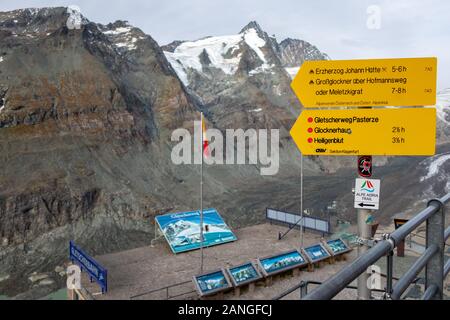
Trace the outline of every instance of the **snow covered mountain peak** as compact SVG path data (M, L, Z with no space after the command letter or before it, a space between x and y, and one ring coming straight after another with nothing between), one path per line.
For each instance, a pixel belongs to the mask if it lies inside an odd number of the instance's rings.
M315 60L328 59L327 55L322 53L314 46L304 41L295 39L287 39L279 44L275 37L270 37L256 21L250 21L237 35L218 36L208 37L193 41L175 41L163 47L165 55L180 79L187 86L192 86L192 80L200 78L223 80L235 76L244 76L253 77L257 75L267 75L276 73L275 68L286 68L280 73L293 77L305 60Z
M250 30L255 30L258 34L259 36L263 38L264 36L263 37L264 32L259 24L255 21L250 21L244 28L243 27L239 33L241 34L245 33Z
M127 21L118 20L105 26L101 25L96 25L99 29L111 42L117 50L121 53L127 53L136 50L140 41L145 39L148 37L139 29L134 27Z
M166 51L164 53L181 80L187 87L190 83L188 74L193 70L206 76L214 70L229 76L234 75L238 70L245 50L249 48L260 62L257 67L250 71L266 70L271 67L265 54L262 49L266 45L266 41L260 36L255 28L248 28L236 35L232 35L209 37L194 41L180 42L178 46L172 52Z
M74 5L70 5L72 6L67 7L67 12L69 15L66 24L69 30L77 29L81 29L83 21L83 17L81 13L81 11L79 7Z

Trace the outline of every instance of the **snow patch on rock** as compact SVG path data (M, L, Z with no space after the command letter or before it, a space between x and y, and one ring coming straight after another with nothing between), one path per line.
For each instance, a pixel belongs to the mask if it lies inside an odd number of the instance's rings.
M296 75L297 75L300 69L300 67L288 67L284 69L286 70L286 71L292 79L294 79Z
M167 60L171 65L178 76L179 78L185 86L189 86L189 82L187 74L185 71L183 64L172 55L166 53L168 53L169 52L165 52Z
M197 70L198 72L202 72L202 65L200 61L200 56L205 50L211 62L212 66L222 70L225 74L233 74L237 69L240 57L227 58L223 57L231 50L231 52L238 48L238 44L242 39L241 35L234 35L232 36L226 36L212 37L192 42L186 42L177 47L173 53L165 52L166 57L173 58L170 60L180 61L184 68L191 68Z
M135 43L136 43L138 39L134 37L129 40L130 41L116 43L115 45L120 48L125 48L129 50L135 50L137 48Z
M109 35L117 35L130 32L132 28L130 27L121 27L111 30L105 31L104 34Z
M437 105L436 103L437 114L438 118L446 124L450 125L450 88L449 88L442 91L438 92L437 97Z
M69 17L66 23L68 29L72 30L76 30L81 29L82 25L82 16L81 11L79 7L74 5L72 5L67 8L67 12L69 15Z
M421 178L420 181L424 181L433 177L437 175L439 172L440 167L447 161L450 160L450 154L444 154L442 155L438 155L427 160L425 161L429 162L428 164L428 171L427 175Z

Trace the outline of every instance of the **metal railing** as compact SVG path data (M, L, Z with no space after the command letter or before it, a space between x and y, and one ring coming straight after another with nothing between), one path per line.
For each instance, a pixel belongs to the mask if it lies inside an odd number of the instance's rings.
M303 281L280 294L273 298L271 299L274 300L280 300L285 297L299 289L299 293L300 299L301 299L307 295L308 291L308 286L313 285L320 285L324 283L322 282L309 280L305 281L303 279ZM371 289L371 291L383 293L386 293L386 289ZM349 285L344 288L345 289L358 289L356 288L358 287ZM422 278L416 278L411 282L415 284ZM380 274L381 277L387 278L387 275L383 274ZM399 280L399 278L393 277L391 278L394 280Z
M308 294L308 286L313 285L321 285L324 283L322 282L309 280L307 281L302 281L297 285L289 289L275 297L271 299L274 300L280 300L290 294L296 291L297 290L299 290L299 295L301 300L302 299ZM344 289L348 289L357 290L356 286L347 285ZM372 291L383 293L385 293L385 290L379 289L372 289Z
M444 208L446 203L450 201L450 193L439 199L434 199L428 202L427 208L418 213L415 217L389 235L384 235L383 240L379 241L376 245L326 281L302 299L308 300L328 300L334 297L377 261L385 255L387 259L387 272L386 299L399 299L404 292L424 267L425 269L425 292L422 299L443 299L443 279L447 275L450 268L450 262L447 262L444 267L444 253L445 243L450 235L450 227L445 231L445 221ZM399 280L393 287L392 284L393 249L413 231L426 221L426 250L403 276Z
M187 281L179 283L173 285L167 286L149 291L135 295L130 297L130 300L135 300L139 298L143 298L145 296L149 296L156 293L161 292L165 293L165 298L162 299L158 298L161 300L169 300L178 298L195 293L196 292L195 290L185 291L181 293L178 293L174 295L170 295L170 289L171 289L187 285L188 284L192 284L192 281Z
M296 223L290 226L289 227L287 231L286 230L284 234L283 234L280 232L279 231L278 240L282 240L291 230L298 226L300 222L302 222L303 218L302 216ZM304 229L303 222L301 227L300 225L300 228L303 228L304 231Z

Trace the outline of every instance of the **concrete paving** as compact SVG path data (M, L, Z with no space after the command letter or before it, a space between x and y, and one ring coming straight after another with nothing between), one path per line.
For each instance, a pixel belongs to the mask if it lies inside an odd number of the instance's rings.
M160 288L191 280L193 276L200 273L200 250L177 255L173 254L165 240L161 239L152 247L150 246L97 257L96 258L108 271L108 293L104 295L95 295L95 299L129 299L133 296ZM234 231L239 241L204 249L204 270L212 271L225 267L238 265L262 257L270 256L300 247L301 239L299 230L293 230L282 240L278 241L278 233L286 231L286 227L268 224L261 224ZM340 261L332 265L324 263L322 267L312 272L303 271L297 276L286 276L273 282L272 286L266 288L258 285L254 293L243 292L240 299L269 299L284 291L303 280L309 280L324 281L344 266L355 257L352 251L347 261ZM304 233L304 247L320 242L322 238L321 234L309 232ZM192 282L185 285L169 289L170 296L194 290ZM166 299L167 292L163 290L142 296L140 299ZM99 291L98 286L84 279L84 286L94 294ZM231 294L226 294L224 299L238 299ZM179 298L191 298L196 295L190 294Z
M136 295L147 293L136 299L156 300L179 295L176 299L198 299L197 294L192 292L194 288L192 277L200 273L200 250L177 255L173 254L164 238L156 242L154 247L151 246L95 257L108 271L109 291L104 295L95 295L99 290L96 284L91 284L84 276L83 285L94 295L95 299L120 300L127 300ZM278 233L286 231L286 227L273 225L267 223L240 229L234 231L239 241L204 249L204 271L211 271L252 261L257 258L269 256L295 249L300 247L301 239L299 230L293 230L282 240L278 241ZM250 300L269 300L303 281L318 281L323 282L356 258L356 249L348 254L346 261L338 261L333 264L323 263L321 267L311 272L304 270L294 277L290 272L275 278L271 286L266 287L263 281L258 283L255 290L250 293L245 287L239 296L235 296L233 290L222 297L227 300L245 299ZM394 258L394 277L401 277L421 253L409 246L407 241L404 258ZM319 242L323 239L321 234L306 231L303 239L305 247ZM334 299L356 299L356 290L345 289ZM393 226L380 226L375 237L379 238L384 233L392 232ZM385 259L381 258L377 263L382 273L386 272ZM283 298L284 299L299 299L299 289ZM188 283L165 290L156 290L165 287L183 282ZM447 299L450 277L446 278L445 285L445 293ZM385 279L382 278L382 288L385 288ZM312 285L307 289L312 290L316 286ZM356 286L356 280L351 285ZM380 297L378 293L372 295Z

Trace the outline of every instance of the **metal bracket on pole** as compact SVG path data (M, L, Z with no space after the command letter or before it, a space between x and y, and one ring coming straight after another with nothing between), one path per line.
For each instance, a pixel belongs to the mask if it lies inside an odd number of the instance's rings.
M361 237L357 237L356 241L357 243L358 244L362 246L363 245L364 245L370 248L374 246L378 243L379 239L366 239Z
M392 300L391 295L390 293L385 292L383 298L385 300Z

